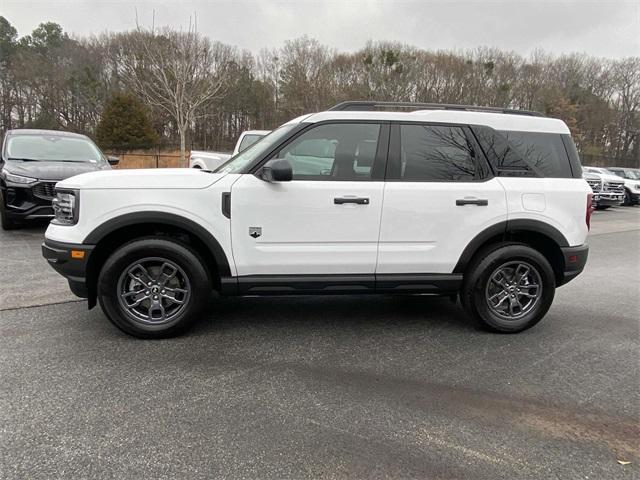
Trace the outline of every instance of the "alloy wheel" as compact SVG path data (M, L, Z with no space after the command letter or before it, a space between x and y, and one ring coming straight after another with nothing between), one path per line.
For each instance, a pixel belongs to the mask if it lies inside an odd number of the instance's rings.
M541 277L537 269L528 262L520 261L509 261L496 268L489 278L485 293L488 306L492 312L502 318L509 320L516 320L523 317L533 309L540 300L542 293L542 284Z
M191 296L191 287L188 278L183 269L173 262L167 259L158 257L150 257L138 260L129 265L122 273L117 283L118 300L125 313L134 321L152 325L158 325L170 322L178 316L186 307Z

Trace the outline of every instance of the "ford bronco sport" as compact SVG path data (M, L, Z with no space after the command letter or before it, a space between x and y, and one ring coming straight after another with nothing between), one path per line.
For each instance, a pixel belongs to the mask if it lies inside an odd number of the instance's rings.
M166 337L182 332L197 319L213 289L223 295L262 295L364 293L458 295L466 314L486 328L500 332L519 332L539 322L551 306L556 289L582 272L588 255L587 237L591 211L591 190L583 179L580 162L566 123L533 112L452 105L373 102L344 102L329 110L300 117L286 123L212 172L184 169L113 171L82 174L56 184L55 218L46 232L42 255L67 279L74 294L88 299L89 309L98 302L112 323L127 333L142 338Z

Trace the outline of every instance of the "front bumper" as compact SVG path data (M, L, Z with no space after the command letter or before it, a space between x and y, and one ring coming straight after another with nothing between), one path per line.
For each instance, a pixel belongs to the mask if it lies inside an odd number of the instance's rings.
M624 194L620 193L605 193L601 192L594 195L593 200L596 206L614 206L621 205L624 200Z
M4 200L5 213L7 217L13 220L31 220L41 218L53 218L54 214L52 204L55 182L40 181L26 185L11 183L6 183L2 188L2 196Z
M587 261L589 248L588 244L572 247L565 247L561 248L564 261L564 268L557 286L564 285L573 279L583 271Z
M75 244L58 242L46 238L42 246L42 252L43 256L55 270L67 279L71 290L76 296L83 298L89 298L86 278L87 267L94 245Z

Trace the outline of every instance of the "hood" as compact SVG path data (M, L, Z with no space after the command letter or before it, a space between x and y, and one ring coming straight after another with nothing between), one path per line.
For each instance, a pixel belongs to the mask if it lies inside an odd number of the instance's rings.
M624 179L614 174L600 174L600 175L604 181L614 183L618 183L622 184L624 183Z
M103 162L79 162L33 161L22 161L8 160L4 165L4 169L8 172L18 175L30 177L40 180L48 180L59 181L79 174L110 169L109 163Z
M226 173L211 173L197 169L183 168L173 169L127 169L110 170L81 174L63 181L57 184L57 188L80 189L198 189L208 187L226 175Z

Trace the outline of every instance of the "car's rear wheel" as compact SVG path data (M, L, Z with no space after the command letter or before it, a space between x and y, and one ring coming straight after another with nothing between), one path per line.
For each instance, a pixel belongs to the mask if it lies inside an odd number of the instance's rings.
M513 243L498 245L481 253L466 273L461 294L461 300L466 312L483 327L493 331L508 333L516 333L532 327L542 319L550 307L555 294L555 276L552 268L547 260L541 253L527 245Z
M163 338L178 335L190 327L205 304L211 292L207 274L197 254L187 246L171 240L156 238L148 238L134 241L119 248L107 260L101 270L98 281L98 299L103 310L111 322L126 333L141 338Z
M5 208L4 197L0 191L0 225L4 231L17 229L19 225L16 222L9 218Z

